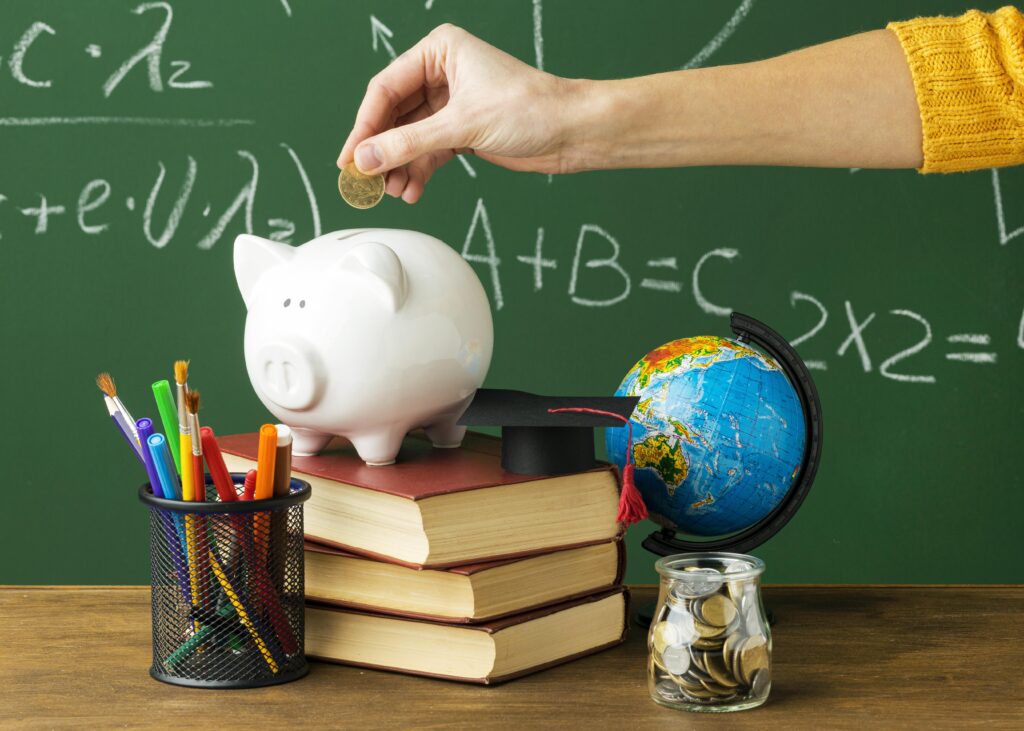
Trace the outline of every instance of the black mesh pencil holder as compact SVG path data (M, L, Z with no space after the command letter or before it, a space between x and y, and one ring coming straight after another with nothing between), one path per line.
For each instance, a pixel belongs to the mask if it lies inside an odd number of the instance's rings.
M140 487L139 498L149 508L152 599L152 629L153 663L149 673L158 680L185 686L212 688L245 688L285 683L303 676L309 670L304 653L304 590L303 503L310 497L310 484L292 478L289 495L262 500L216 502L216 493L208 476L206 490L211 502L185 502L154 497L148 482ZM239 492L245 475L231 474Z

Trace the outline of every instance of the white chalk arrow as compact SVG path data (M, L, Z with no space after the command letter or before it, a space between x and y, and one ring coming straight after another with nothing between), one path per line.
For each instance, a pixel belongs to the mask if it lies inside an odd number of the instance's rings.
M392 61L396 58L396 53L389 40L393 38L393 31L384 24L375 16L371 14L370 20L372 39L372 50L378 51L378 44L382 45Z

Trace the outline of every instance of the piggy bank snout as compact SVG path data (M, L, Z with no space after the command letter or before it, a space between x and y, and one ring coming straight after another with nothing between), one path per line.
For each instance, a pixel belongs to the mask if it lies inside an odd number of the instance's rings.
M309 345L299 340L290 338L273 341L260 346L254 354L253 370L260 388L268 399L283 408L295 411L305 410L316 404L323 379L318 357Z

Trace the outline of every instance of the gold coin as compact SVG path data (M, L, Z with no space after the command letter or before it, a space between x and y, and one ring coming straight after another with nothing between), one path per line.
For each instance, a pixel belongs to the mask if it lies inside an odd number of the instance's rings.
M727 628L723 626L711 626L695 619L694 626L701 639L706 640L711 640L719 638L725 633Z
M738 654L734 661L738 671L737 676L745 685L751 685L754 674L759 670L766 670L769 666L769 659L766 639L762 636L749 637L739 649Z
M711 639L697 639L692 644L693 647L699 650L710 651L708 650L715 651L720 650L723 646L723 638L713 638Z
M698 689L696 688L683 687L684 694L692 698L703 700L709 700L717 698L716 694L703 688Z
M706 671L717 684L726 688L736 688L739 684L732 677L726 666L724 661L720 656L711 654L705 654L704 663Z
M703 690L703 687L698 679L689 674L675 675L669 673L670 678L680 687L686 690Z
M739 645L743 640L743 636L738 633L734 633L725 638L722 648L722 656L727 669L735 676L737 673L737 669L735 665L735 658L737 649Z
M735 692L731 689L723 688L710 681L705 681L701 681L706 690L711 693L714 697L719 698L731 697Z
M366 175L359 171L354 162L345 165L339 176L338 185L340 196L351 206L358 209L367 209L376 206L383 197L385 188L384 175Z
M666 621L663 621L654 626L651 632L651 643L658 654L663 654L668 647L680 645L679 631L674 625Z
M722 594L714 594L703 599L698 608L698 614L700 619L707 624L717 627L727 627L737 618L737 609L731 600Z

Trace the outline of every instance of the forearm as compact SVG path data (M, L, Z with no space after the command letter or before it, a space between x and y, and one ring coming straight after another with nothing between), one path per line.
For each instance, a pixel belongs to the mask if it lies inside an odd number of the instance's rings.
M895 168L922 165L921 122L910 72L901 46L892 31L869 32L755 63L675 72L618 81L573 82L581 99L577 113L568 124L563 167L570 170L602 168L714 165L775 165Z

